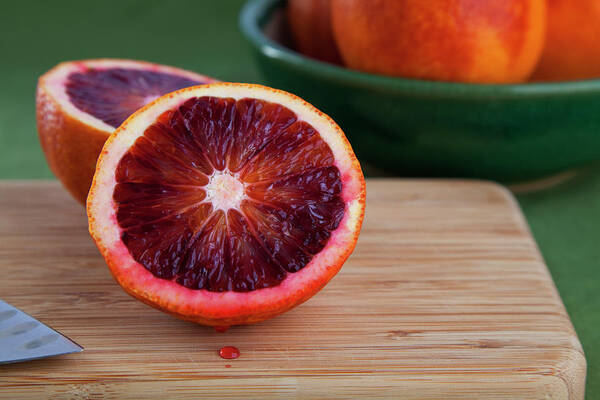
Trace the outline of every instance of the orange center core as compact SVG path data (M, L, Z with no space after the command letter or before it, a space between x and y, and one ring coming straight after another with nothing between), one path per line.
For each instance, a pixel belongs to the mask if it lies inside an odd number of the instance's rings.
M242 200L246 198L244 185L240 180L237 175L226 170L224 171L215 171L209 178L209 182L204 188L206 192L206 201L211 202L215 210L222 209L220 210L226 211L232 208L239 209Z

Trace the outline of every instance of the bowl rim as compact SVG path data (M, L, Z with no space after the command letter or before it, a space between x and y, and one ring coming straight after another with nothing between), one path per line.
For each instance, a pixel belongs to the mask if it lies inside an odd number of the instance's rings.
M553 82L536 82L520 84L486 84L449 82L390 77L362 72L331 64L307 57L278 43L266 36L261 28L274 9L282 5L285 0L247 0L241 10L239 17L239 26L242 33L251 44L265 57L293 67L304 72L346 85L373 89L385 92L421 92L433 95L444 95L472 97L512 97L516 95L539 96L550 96L571 95L575 93L594 93L600 91L600 79Z

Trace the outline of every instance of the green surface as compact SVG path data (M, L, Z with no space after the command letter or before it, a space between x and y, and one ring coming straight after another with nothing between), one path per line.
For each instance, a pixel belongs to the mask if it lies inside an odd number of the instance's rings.
M507 182L514 182L543 177L577 166L600 160L600 137L597 133L600 122L600 80L537 84L503 85L480 85L406 79L364 73L310 59L279 43L288 43L285 19L281 18L284 0L251 0L243 10L240 22L242 30L254 47L257 60L270 85L296 93L332 116L340 125L354 144L358 157L380 167L398 173L419 176L441 175L467 177L480 177Z
M260 78L251 56L251 51L237 29L237 13L244 0L190 0L164 1L160 0L84 1L12 1L1 6L0 19L0 178L28 178L51 177L38 144L35 122L35 87L39 76L61 61L78 59L110 57L140 59L190 69L222 80L246 82L259 82Z
M237 14L243 0L199 1L121 1L87 2L41 1L13 2L3 5L0 19L0 178L45 178L51 176L39 147L35 125L34 98L37 77L60 61L74 59L104 57L138 58L194 70L224 80L258 82L263 81L254 64L250 47L243 39L237 28ZM588 362L587 399L600 397L600 298L598 287L600 280L600 223L600 169L589 169L570 181L552 189L532 194L520 195L519 199L584 346Z
M556 284L584 348L588 365L586 399L600 399L600 244L600 168L584 170L575 178L555 187L535 193L518 195L518 199Z

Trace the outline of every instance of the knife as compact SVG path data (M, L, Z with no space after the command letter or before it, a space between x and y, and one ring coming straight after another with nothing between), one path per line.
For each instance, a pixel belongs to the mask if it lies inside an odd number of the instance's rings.
M26 361L58 355L80 352L83 348L71 340L25 313L5 302L0 299L0 364Z

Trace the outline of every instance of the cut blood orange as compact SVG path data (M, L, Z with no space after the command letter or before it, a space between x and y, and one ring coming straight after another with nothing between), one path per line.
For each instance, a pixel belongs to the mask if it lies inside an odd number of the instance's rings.
M41 144L50 168L74 197L84 204L92 180L98 156L106 139L125 119L138 109L153 100L165 94L182 88L216 81L211 78L184 70L140 61L109 59L100 59L68 62L62 63L46 73L39 80L36 99L37 126Z
M130 294L148 304L184 319L207 325L220 326L254 323L277 315L305 301L322 288L339 270L354 248L363 219L365 202L365 183L359 164L342 131L331 119L304 101L286 92L250 84L218 83L184 89L164 96L134 114L110 136L101 154L87 204L90 232L118 283Z

